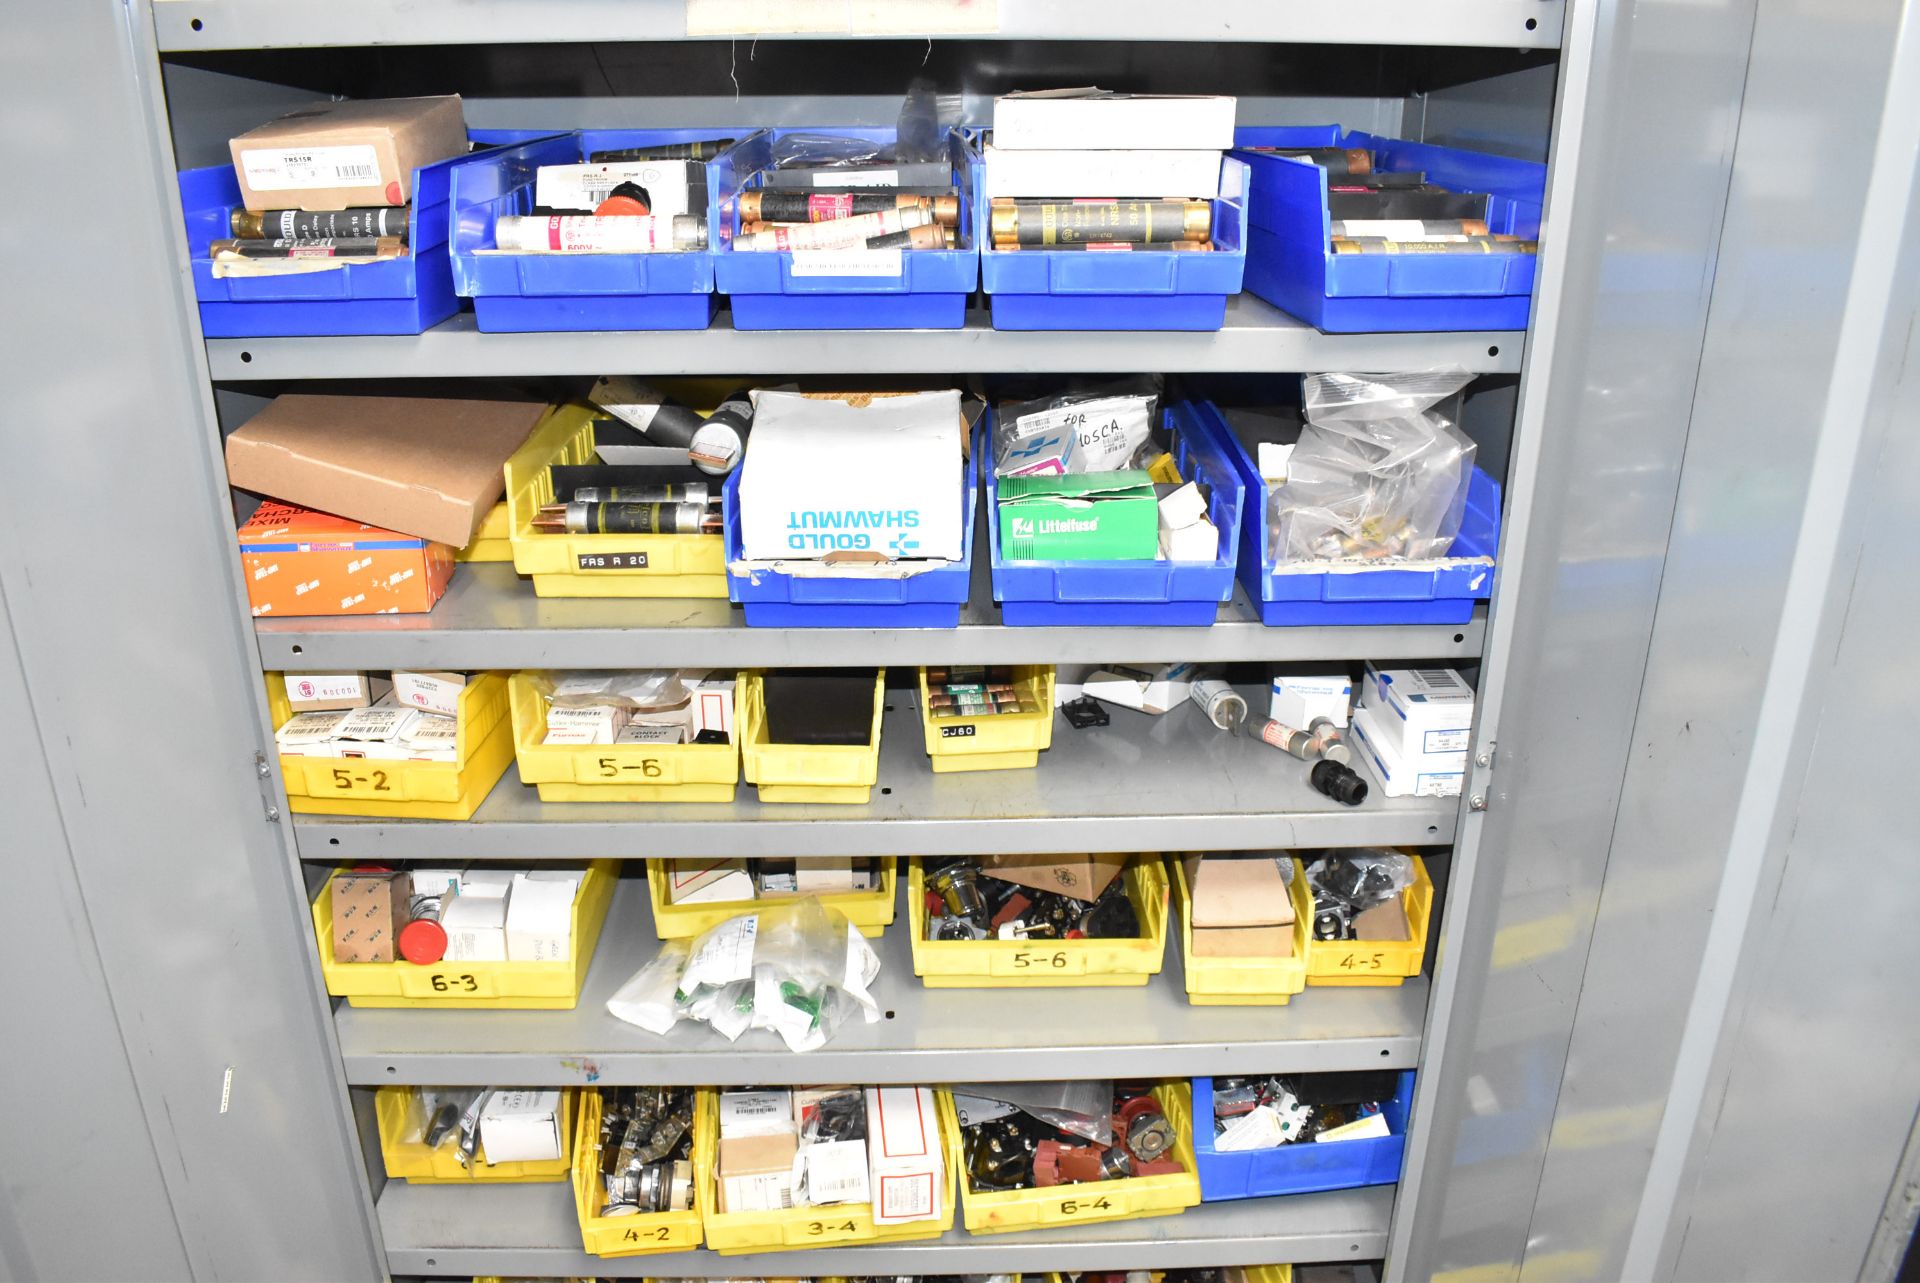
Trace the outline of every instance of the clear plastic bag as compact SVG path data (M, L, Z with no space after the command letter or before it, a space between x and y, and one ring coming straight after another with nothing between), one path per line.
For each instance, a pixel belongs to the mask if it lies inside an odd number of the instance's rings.
M562 707L620 707L639 712L666 711L686 706L691 700L691 692L682 680L679 670L585 670L581 671L542 673L533 678L535 687L552 705Z
M409 1116L408 1138L433 1148L452 1142L456 1144L458 1160L463 1167L471 1166L479 1145L479 1119L481 1111L494 1088L420 1087L415 1094L415 1109Z
M1052 1126L1102 1145L1111 1145L1113 1140L1112 1121L1114 1089L1112 1080L1062 1081L957 1084L951 1089L956 1094L1004 1102Z
M1438 407L1476 377L1463 369L1446 368L1413 373L1380 375L1320 374L1303 377L1303 400L1307 421L1289 461L1288 481L1273 492L1269 506L1270 553L1276 561L1419 559L1445 557L1461 525L1476 446Z
M1395 898L1414 883L1415 874L1412 856L1399 852L1375 848L1355 850L1321 857L1306 865L1305 871L1314 896L1315 918L1313 925L1315 939L1353 939L1355 920L1365 911Z
M1152 443L1152 430L1158 418L1161 383L1158 376L1144 376L1027 400L1001 402L995 423L993 445L995 475L1074 474L1107 471L1139 466L1158 450Z
M787 134L773 141L771 148L772 167L781 169L798 168L832 168L860 165L889 159L893 150L890 145L850 136L797 132Z

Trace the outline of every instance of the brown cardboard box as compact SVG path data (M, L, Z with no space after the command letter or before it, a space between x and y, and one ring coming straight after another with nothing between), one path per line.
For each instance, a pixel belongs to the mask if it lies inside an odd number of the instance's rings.
M455 568L451 550L447 545L268 500L236 531L253 616L261 617L428 612L444 592Z
M1077 854L1073 855L987 855L982 861L982 869L988 875L999 880L1040 890L1056 892L1084 901L1094 901L1122 871L1129 857L1125 854Z
M1411 939L1410 926L1405 909L1403 895L1394 898L1362 911L1354 920L1355 940L1406 941Z
M338 962L394 962L398 931L405 921L410 883L405 873L347 873L336 874L329 883L334 958Z
M717 1181L719 1212L731 1212L778 1210L792 1205L791 1177L798 1141L796 1134L789 1131L777 1134L724 1137L719 1140Z
M284 209L335 210L356 206L401 206L411 200L414 169L467 153L468 143L460 97L449 95L417 98L357 100L315 103L250 130L230 140L231 155L244 204L248 210Z
M365 672L331 674L302 672L283 674L284 688L290 710L294 713L322 711L347 711L369 706L391 690L391 682L385 678L371 677Z
M1262 926L1239 928L1209 928L1193 927L1192 932L1192 951L1195 957L1291 957L1293 952L1292 945L1293 930L1291 926Z
M1274 858L1267 854L1187 856L1183 867L1192 903L1191 921L1194 926L1212 928L1290 925L1295 920L1287 885Z
M546 407L538 402L296 394L279 396L227 439L226 458L231 484L283 501L456 547L464 547L504 490L503 463L525 440Z

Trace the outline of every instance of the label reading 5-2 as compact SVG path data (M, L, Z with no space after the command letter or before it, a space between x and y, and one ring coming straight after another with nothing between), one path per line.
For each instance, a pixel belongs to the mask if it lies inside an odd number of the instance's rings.
M596 570L648 569L648 554L644 552L616 552L614 553L578 554L576 558L578 569L583 571Z
M941 737L946 738L958 738L975 737L977 729L974 725L959 725L941 727Z

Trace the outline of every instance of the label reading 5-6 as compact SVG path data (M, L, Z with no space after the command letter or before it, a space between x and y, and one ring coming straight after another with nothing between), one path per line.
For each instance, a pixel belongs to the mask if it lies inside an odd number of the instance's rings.
M944 738L958 738L975 737L977 729L974 725L942 726L940 735Z
M596 570L648 569L648 554L644 552L615 552L617 553L578 554L576 558L578 569L583 571Z

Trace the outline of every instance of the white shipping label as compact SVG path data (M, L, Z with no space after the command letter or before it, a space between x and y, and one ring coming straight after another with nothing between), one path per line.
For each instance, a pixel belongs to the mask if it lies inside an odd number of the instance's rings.
M793 250L791 274L795 277L899 277L903 270L902 249L896 247L887 249Z
M906 1175L880 1175L879 1180L879 1195L876 1208L877 1219L888 1221L908 1220L929 1217L933 1214L933 1177L926 1173Z
M848 171L828 168L815 171L814 182L815 187L893 187L899 185L898 171L892 169L882 170Z
M1426 754L1435 754L1457 752L1464 752L1468 747L1471 731L1466 728L1445 730L1431 730L1424 733L1421 751Z
M799 1150L796 1161L806 1203L814 1205L870 1201L866 1142L862 1140L809 1143Z
M722 1092L719 1101L719 1118L720 1134L727 1138L788 1133L795 1130L791 1115L791 1096L785 1091L765 1092Z
M749 1175L725 1177L723 1181L726 1194L725 1205L728 1212L757 1212L783 1210L792 1207L791 1181L790 1172L773 1172Z
M269 191L329 188L377 182L379 175L378 157L373 145L355 145L289 149L244 149L241 154L241 165L248 187L255 191Z

